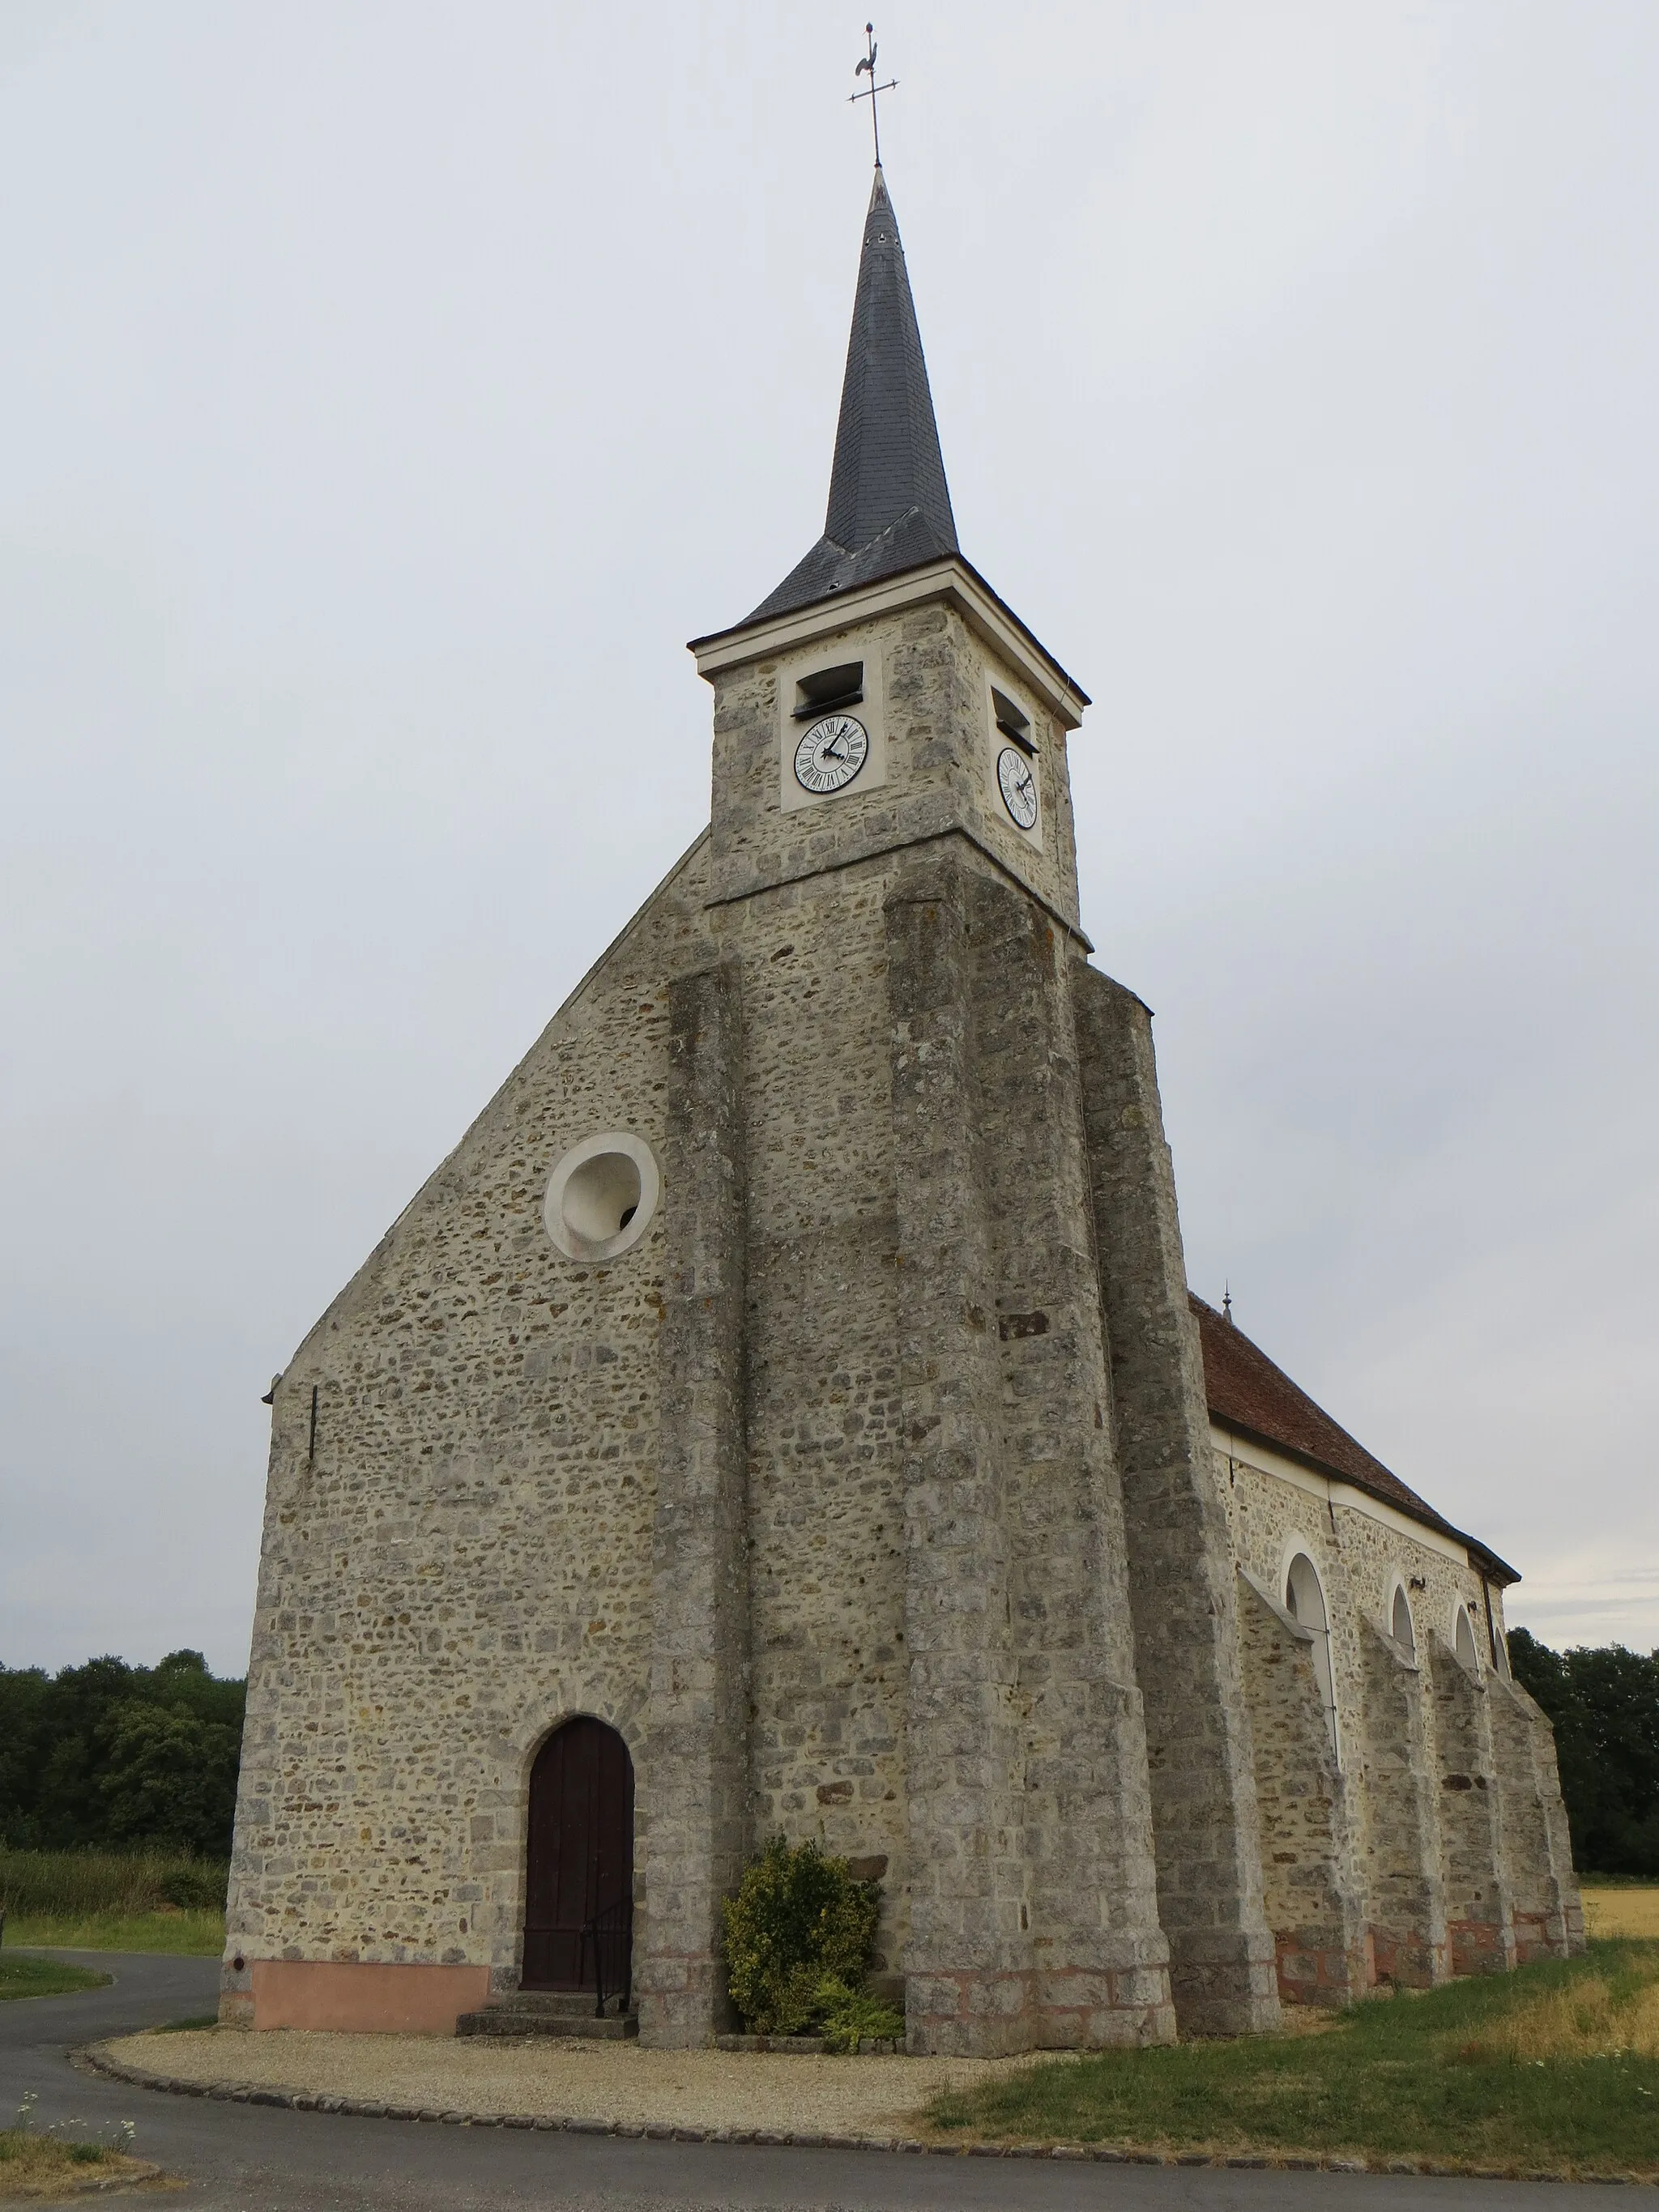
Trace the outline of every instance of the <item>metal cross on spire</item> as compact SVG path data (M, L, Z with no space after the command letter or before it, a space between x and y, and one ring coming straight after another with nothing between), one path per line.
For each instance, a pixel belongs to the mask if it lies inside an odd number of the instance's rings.
M873 25L866 22L867 56L856 64L855 76L868 74L870 82L867 87L849 96L849 105L867 97L871 102L875 165L878 169L881 168L877 96L879 91L895 89L898 81L895 79L878 86L875 73L878 47L873 37Z

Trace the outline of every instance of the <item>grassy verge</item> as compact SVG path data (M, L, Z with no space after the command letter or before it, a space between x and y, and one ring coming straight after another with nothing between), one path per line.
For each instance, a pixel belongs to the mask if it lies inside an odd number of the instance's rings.
M0 2001L58 1994L105 1985L111 1977L62 1962L0 1951Z
M78 2194L92 2181L127 2175L138 2179L155 2170L106 2145L94 2142L71 2142L28 2130L0 2130L0 2196L49 2199Z
M73 1916L29 1914L7 1917L3 1958L15 1946L218 1956L224 1946L223 1912L214 1911L135 1912L109 1912Z
M1111 2142L1232 2154L1253 2151L1425 2158L1455 2166L1659 2173L1659 1942L1597 1941L1583 1960L1539 1962L1511 1976L1467 1981L1352 2008L1326 2033L1098 2054L1043 2064L976 2090L944 2094L927 2111L935 2130L994 2139Z

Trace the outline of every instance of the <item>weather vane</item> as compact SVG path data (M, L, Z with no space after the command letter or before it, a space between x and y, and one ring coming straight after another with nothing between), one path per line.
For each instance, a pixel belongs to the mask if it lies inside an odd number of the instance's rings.
M856 64L855 76L868 73L870 84L849 97L849 105L867 97L871 102L875 164L878 168L881 167L877 96L879 91L895 88L898 81L895 79L878 86L875 73L878 47L873 37L873 24L866 23L868 54Z

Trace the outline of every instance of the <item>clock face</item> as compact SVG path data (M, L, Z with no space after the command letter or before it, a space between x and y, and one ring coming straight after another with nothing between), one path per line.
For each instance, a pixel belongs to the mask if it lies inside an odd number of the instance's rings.
M869 754L869 738L864 725L851 716L833 713L811 725L799 738L793 757L793 775L803 789L816 795L836 792L847 786L860 773Z
M1030 831L1036 824L1039 810L1035 765L1018 749L1009 745L1000 751L997 764L997 777L1001 796L1009 816L1021 830Z

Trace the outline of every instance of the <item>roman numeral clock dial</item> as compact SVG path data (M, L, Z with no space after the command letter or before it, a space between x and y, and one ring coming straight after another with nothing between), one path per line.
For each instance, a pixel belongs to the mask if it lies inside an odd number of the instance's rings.
M1010 745L1000 751L997 763L998 784L1004 804L1011 818L1022 830L1030 831L1037 822L1038 798L1034 766L1018 749Z
M803 789L816 795L840 791L851 782L863 767L869 753L869 738L864 725L852 716L833 713L817 720L802 734L795 750L793 765L795 779Z

